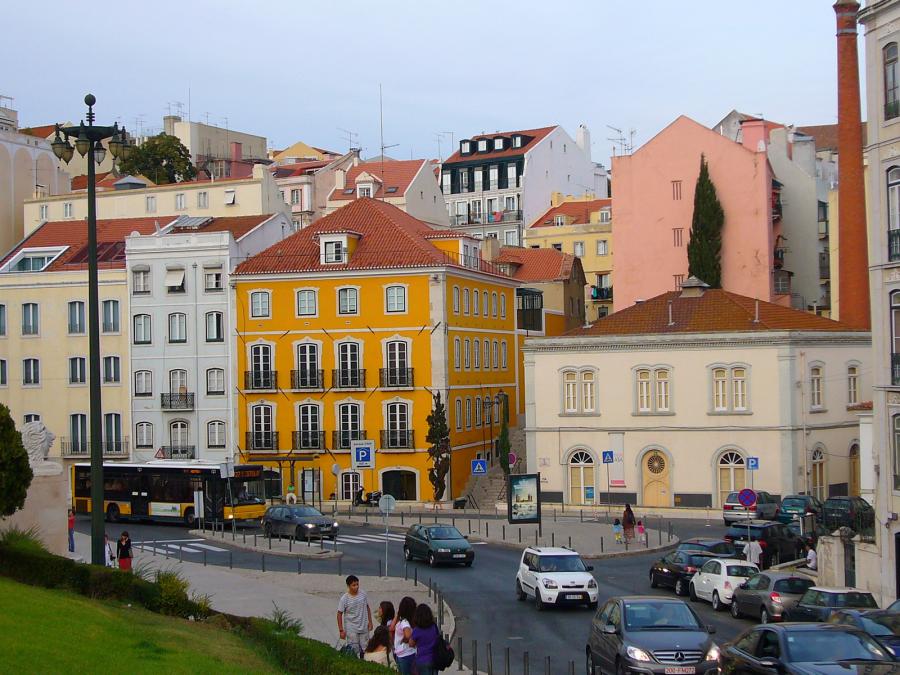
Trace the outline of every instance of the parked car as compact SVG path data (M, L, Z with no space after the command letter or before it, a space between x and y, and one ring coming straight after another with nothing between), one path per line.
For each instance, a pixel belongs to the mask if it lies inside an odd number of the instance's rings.
M610 598L596 613L592 621L586 652L586 672L591 674L602 673L712 673L717 671L719 651L710 636L716 629L704 625L697 614L682 600L653 596L627 596Z
M851 627L828 624L771 624L755 626L720 648L719 664L723 675L758 673L817 674L843 673L849 675L860 673L883 675L900 673L900 664L895 663L886 649L863 631Z
M748 510L740 502L738 498L739 492L735 491L728 495L723 506L723 519L726 526L736 521L751 519L775 520L778 510L778 502L770 493L763 491L756 492L757 500L755 505Z
M823 523L831 532L840 527L848 527L857 532L874 527L874 509L870 504L860 497L841 496L828 498L823 504Z
M411 526L406 532L403 550L405 559L409 561L419 558L426 560L429 565L433 567L440 563L457 563L470 567L474 560L474 549L456 527L436 524L426 525L415 524Z
M886 647L895 656L900 655L900 614L884 610L859 610L847 609L834 612L829 619L829 623L841 625L848 625L862 630L874 637Z
M900 600L896 600L887 607L885 611L893 613L900 613Z
M788 495L782 499L777 517L777 521L787 524L807 514L813 514L819 522L822 518L822 504L820 500L814 496L810 495Z
M685 539L679 543L676 549L678 551L686 551L705 552L720 557L734 557L735 553L735 548L733 543L723 539L703 538L698 538Z
M653 563L649 571L650 587L654 588L661 586L672 587L677 595L682 596L687 595L690 580L703 564L714 556L709 552L680 551L676 550L668 554L661 559Z
M532 595L536 607L539 612L549 605L584 604L596 609L598 601L598 589L596 581L590 573L594 568L584 563L577 552L564 547L528 547L523 551L516 577L516 596L520 602Z
M762 550L760 561L761 568L766 569L778 563L797 559L802 551L802 542L783 524L769 521L751 520L735 524L729 527L725 534L725 540L733 542L736 550L736 557L745 557L744 550L748 539L758 541Z
M814 528L801 534L801 523L798 521L793 521L785 525L792 534L800 540L801 545L807 543L811 545L814 550L817 546L819 537L831 534L831 531L816 521Z
M746 616L759 619L760 623L764 624L774 621L783 621L784 611L796 604L808 588L814 585L814 581L808 577L789 572L763 572L746 581L734 590L730 613L735 618Z
M328 538L335 539L339 531L339 524L332 518L326 516L313 507L305 505L286 505L282 506L272 506L267 509L262 519L263 530L266 536L275 536L279 535L292 536L299 540L304 540L314 538Z
M711 602L713 609L718 612L731 603L734 590L752 576L760 573L757 566L743 560L714 558L706 561L690 581L689 586L690 601L701 599Z
M812 586L807 590L796 604L785 613L785 620L796 622L826 622L834 612L844 609L878 609L877 603L870 592L852 588L833 588Z

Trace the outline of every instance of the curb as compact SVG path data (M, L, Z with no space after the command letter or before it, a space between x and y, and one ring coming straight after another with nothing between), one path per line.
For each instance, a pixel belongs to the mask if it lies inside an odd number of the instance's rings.
M292 551L281 551L273 549L262 548L236 540L232 541L225 539L217 538L213 535L205 533L201 530L190 530L189 534L200 537L208 541L215 542L221 542L239 549L262 554L293 558L309 559L316 560L326 560L342 558L344 554L343 551L336 551L315 549L322 552L313 553L305 551L301 548L302 544Z

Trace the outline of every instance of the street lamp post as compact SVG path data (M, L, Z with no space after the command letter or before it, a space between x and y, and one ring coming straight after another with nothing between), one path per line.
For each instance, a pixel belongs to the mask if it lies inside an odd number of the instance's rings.
M492 466L495 458L494 437L494 433L493 429L495 419L501 415L502 406L504 393L501 391L493 397L489 397L484 400L483 405L484 412L482 416L490 415L490 435L489 458Z
M96 99L91 93L84 97L84 102L88 107L86 126L83 121L76 127L61 127L56 124L56 134L51 146L56 157L68 164L74 154L69 138L75 138L75 147L81 156L87 156L88 270L90 434L91 482L91 562L95 565L104 565L104 518L103 501L104 493L102 439L102 420L100 374L100 339L98 285L95 165L103 161L106 151L102 145L102 140L111 139L108 145L111 156L126 158L132 153L132 147L127 139L124 128L120 130L117 126L94 126L95 115L93 109Z

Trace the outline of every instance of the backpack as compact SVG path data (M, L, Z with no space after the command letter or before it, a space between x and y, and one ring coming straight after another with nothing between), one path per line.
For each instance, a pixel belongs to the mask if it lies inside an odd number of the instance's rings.
M440 671L451 667L455 658L455 654L452 648L441 634L436 624L435 629L438 634L438 638L434 650L434 661L433 665L436 670Z

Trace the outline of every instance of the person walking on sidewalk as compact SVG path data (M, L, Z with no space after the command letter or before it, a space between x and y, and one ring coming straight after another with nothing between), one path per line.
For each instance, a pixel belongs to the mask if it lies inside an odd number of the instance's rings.
M408 644L412 634L412 623L416 608L416 602L412 597L406 596L400 601L391 630L393 634L393 646L395 662L401 675L412 675L415 661L416 649Z
M626 503L623 514L622 523L626 542L634 541L636 518L629 504Z
M69 508L68 511L68 551L74 553L75 551L75 542L74 538L75 528L75 517L73 509Z
M132 545L128 531L123 531L117 543L117 556L119 563L119 569L129 571L132 569Z
M348 644L352 646L361 659L368 642L373 626L372 614L366 593L360 589L359 579L354 575L350 575L345 579L348 591L342 595L338 603L337 616L337 622L340 638L346 640Z

